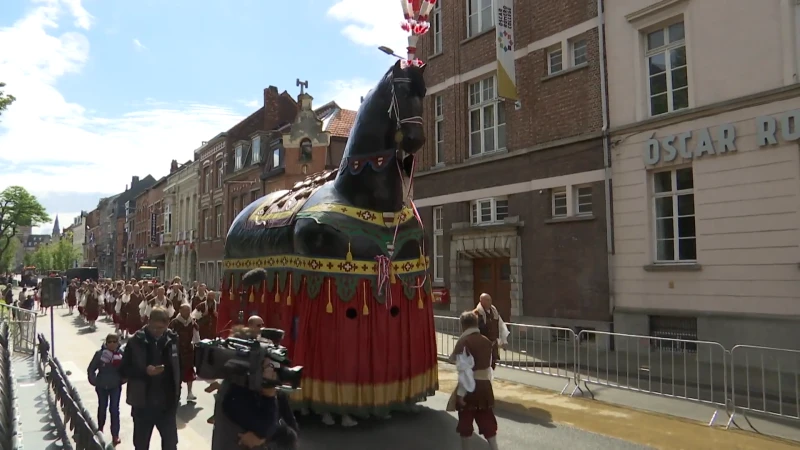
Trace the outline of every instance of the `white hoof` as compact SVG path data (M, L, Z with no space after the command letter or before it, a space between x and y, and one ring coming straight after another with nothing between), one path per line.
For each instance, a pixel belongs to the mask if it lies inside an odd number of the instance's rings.
M353 427L357 425L358 424L353 418L348 415L343 415L342 418L342 426L345 427Z
M331 425L335 425L335 422L331 414L327 413L326 413L322 415L322 420L323 424L331 426Z

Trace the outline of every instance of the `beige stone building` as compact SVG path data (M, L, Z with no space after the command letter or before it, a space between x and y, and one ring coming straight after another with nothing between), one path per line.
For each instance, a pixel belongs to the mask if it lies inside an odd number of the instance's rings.
M800 133L799 8L795 0L616 0L606 2L606 37L613 187L614 251L611 270L614 323L616 332L717 341L728 347L740 343L800 349L800 153L797 146Z
M184 285L189 285L192 281L197 280L197 259L195 244L197 238L198 208L198 161L188 161L183 164L173 161L164 189L164 211L162 216L164 233L163 238L163 245L165 249L165 279L171 279L176 276L180 276Z

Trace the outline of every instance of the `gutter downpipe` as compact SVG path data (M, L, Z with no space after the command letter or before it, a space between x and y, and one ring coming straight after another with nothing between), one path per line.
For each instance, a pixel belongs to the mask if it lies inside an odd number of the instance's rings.
M615 298L613 282L613 225L611 191L611 167L609 139L609 114L608 110L605 47L605 25L604 4L603 0L597 0L599 50L600 68L602 127L602 133L604 168L605 213L606 225L607 265L609 293L609 313L611 317L611 329L613 333L613 315L615 308Z

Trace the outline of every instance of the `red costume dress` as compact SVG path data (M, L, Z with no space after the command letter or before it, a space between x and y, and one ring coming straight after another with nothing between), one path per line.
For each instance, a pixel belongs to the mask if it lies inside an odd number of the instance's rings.
M101 295L99 290L92 288L88 288L85 297L85 302L83 310L87 321L92 322L96 321L99 316L100 312L101 304Z
M214 339L217 334L217 309L215 300L207 295L204 301L198 301L192 315L196 320L199 327L199 334L201 339Z
M129 301L123 305L124 311L125 328L128 333L132 334L138 331L144 324L140 312L140 304L145 301L144 296L140 293L135 293L135 292L130 295L130 301Z
M69 307L73 308L78 304L77 292L78 288L73 282L68 286L67 297L67 303Z
M181 382L191 382L195 380L196 376L194 368L194 350L193 343L199 340L199 327L195 320L190 317L185 320L180 314L171 321L169 327L178 334L178 347L181 378Z

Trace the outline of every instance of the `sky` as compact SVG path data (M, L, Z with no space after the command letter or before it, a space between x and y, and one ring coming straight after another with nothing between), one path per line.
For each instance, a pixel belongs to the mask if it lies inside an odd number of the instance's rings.
M127 0L1 0L0 9L0 82L6 82L5 92L18 98L0 117L0 189L20 184L38 197L53 219L58 215L61 227L71 224L81 210L93 210L100 198L123 191L134 175L160 177L167 174L171 160L188 161L201 143L228 129L263 105L263 89L271 85L298 95L297 79L307 80L316 106L334 99L342 107L354 109L395 60L376 49L382 44L399 51L407 44L400 26L402 12L398 0ZM36 232L51 233L52 222L37 226Z

